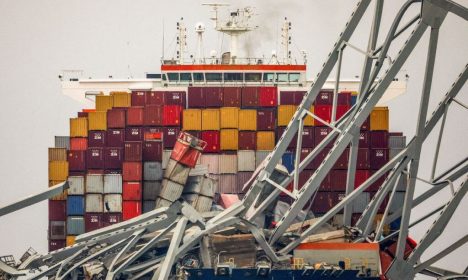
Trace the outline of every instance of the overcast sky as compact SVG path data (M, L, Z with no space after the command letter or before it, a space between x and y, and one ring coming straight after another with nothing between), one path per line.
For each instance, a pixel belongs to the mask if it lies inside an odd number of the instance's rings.
M0 111L0 174L2 190L0 205L7 203L47 188L47 147L53 145L54 135L68 135L68 119L81 109L81 105L62 94L57 76L64 69L80 69L85 71L87 77L143 77L145 72L158 72L162 53L163 29L165 36L165 57L173 57L176 21L183 17L188 30L189 52L195 53L195 22L204 22L206 26L204 49L206 56L214 49L219 53L228 47L228 39L215 33L209 20L209 8L200 5L205 1L183 0L173 1L135 0L72 0L14 1L0 0ZM292 20L292 50L295 57L302 49L308 53L308 78L315 77L357 2L353 0L286 0L278 1L264 0L250 1L229 1L237 8L246 5L256 7L258 29L247 36L240 45L251 56L270 56L273 50L279 52L279 29L285 16ZM441 29L430 109L430 113L467 62L468 28L467 23L450 14ZM11 254L18 256L30 246L41 252L47 252L47 203L43 202L0 219L0 255ZM428 38L427 33L401 72L410 75L407 94L389 103L391 131L401 131L410 136L414 134L422 82ZM466 123L467 113L454 105L449 113L438 171L445 169L468 155L468 127ZM467 199L465 198L443 236L433 244L426 256L430 256L466 234ZM351 50L344 54L343 78L352 78L361 74L362 56ZM433 134L424 147L419 177L428 178L436 139ZM466 245L441 263L462 271L467 264ZM350 43L365 49L370 21L369 12ZM385 1L383 27L386 32L403 0ZM444 190L433 200L420 206L414 218L445 202L451 193ZM411 235L421 239L431 221L411 230ZM396 41L389 54L394 58L402 43L402 39ZM458 98L464 102L468 102L465 85ZM418 185L417 194L430 187L425 185ZM462 5L468 5L468 0L458 0ZM409 14L416 14L414 8ZM386 36L382 34L379 42Z

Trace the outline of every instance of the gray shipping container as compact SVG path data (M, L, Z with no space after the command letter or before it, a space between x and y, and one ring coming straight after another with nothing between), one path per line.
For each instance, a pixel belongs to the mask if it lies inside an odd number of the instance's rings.
M395 148L405 148L406 146L406 136L389 136L389 147L390 149Z
M215 154L202 154L200 157L201 164L207 166L208 168L208 172L211 174L219 174L219 155Z
M175 182L165 179L164 179L162 183L162 187L159 196L160 197L172 202L173 202L180 198L184 188L184 186Z
M370 201L370 197L369 193L365 192L364 192L360 194L354 199L354 200L352 204L352 209L353 213L363 213Z
M98 174L87 174L86 177L86 193L98 193L102 194L104 190L104 182L103 177L105 176Z
M67 219L67 234L70 235L79 235L85 233L85 227L84 218L81 216L69 216Z
M68 136L55 136L55 147L58 148L67 148L65 149L70 150L70 137Z
M238 170L239 172L246 171L254 171L256 168L255 155L255 151L251 150L241 150L243 151L238 151L237 155L238 155L237 161L238 163Z
M167 200L159 197L156 200L156 208L165 207L169 207L173 202Z
M157 181L162 180L163 176L162 164L159 162L145 162L144 165L144 171L143 176L144 174L144 180L155 181Z
M392 159L402 151L404 149L398 148L393 148L389 149L389 157L390 161Z
M106 194L110 194L112 193L117 194L121 194L122 192L122 175L120 174L107 174L105 175L104 176L104 193Z
M190 168L186 166L180 164L176 161L170 159L167 167L164 174L164 178L168 179L181 185L185 185L189 176Z
M163 169L166 169L168 165L170 158L170 156L172 152L172 150L164 150L162 156L162 165Z
M268 155L271 152L267 151L256 151L255 160L255 166L258 167Z
M143 205L142 209L143 213L146 213L151 211L155 209L156 205L156 204L155 200L150 200L148 201L143 201Z
M220 175L219 176L218 187L216 192L219 193L229 193L234 194L238 193L237 184L237 175L235 174L222 174Z
M110 213L122 212L122 198L121 194L105 194L104 197L104 212L112 212Z
M87 194L86 196L85 203L86 207L85 209L86 213L102 213L104 209L103 204L103 195L99 194Z
M236 174L238 170L237 169L238 162L237 159L237 154L221 154L219 157L219 174Z
M66 222L64 221L50 221L49 224L49 239L52 240L62 240L66 238L66 233L67 235L66 228Z
M144 181L143 184L143 200L150 200L155 201L161 190L161 181Z
M85 181L84 176L69 176L68 179L69 186L68 193L70 195L84 195L85 191Z
M216 186L216 182L214 179L204 176L193 176L189 177L188 181L184 188L184 194L200 194L209 197L214 197Z

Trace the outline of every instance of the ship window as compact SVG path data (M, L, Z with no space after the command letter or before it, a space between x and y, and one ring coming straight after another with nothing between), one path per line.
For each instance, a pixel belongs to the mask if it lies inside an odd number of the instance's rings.
M299 82L300 77L300 73L290 73L289 76L289 81L292 82Z
M242 82L243 80L243 74L241 73L224 73L224 81L227 82L234 82L238 81Z
M204 74L202 73L193 73L193 78L195 82L204 82Z
M245 73L245 78L246 82L260 82L261 80L261 73Z
M167 76L169 81L172 82L178 82L179 80L179 73L168 73Z
M206 73L206 78L207 82L221 82L222 80L222 74L220 73Z
M275 73L264 73L264 76L263 81L266 82L274 82L275 80Z
M288 82L288 74L286 73L277 73L277 81L280 82Z
M191 73L180 73L180 81L183 82L192 82Z

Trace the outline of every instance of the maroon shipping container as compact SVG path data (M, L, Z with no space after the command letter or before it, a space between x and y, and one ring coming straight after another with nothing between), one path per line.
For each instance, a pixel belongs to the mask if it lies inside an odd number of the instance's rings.
M86 213L84 217L85 225L85 231L88 232L93 231L99 229L103 227L103 214L101 213Z
M334 206L333 193L331 192L317 192L317 193L314 200L313 201L311 209L314 214L326 213L329 210Z
M122 175L124 181L141 181L142 179L142 163L140 162L124 162L122 166L123 166Z
M203 89L205 97L206 107L222 107L223 105L223 88L221 87L205 87Z
M242 95L241 101L242 107L257 107L258 105L258 87L244 87L242 90L241 97Z
M378 214L384 213L386 207L387 207L389 199L389 198L388 194L383 200L377 212L380 213ZM370 200L372 200L376 194L376 192L370 192L369 194Z
M49 252L51 252L66 247L66 240L49 240L48 243L48 248Z
M103 169L105 165L104 162L104 155L103 148L88 148L88 149L86 153L86 158L87 168L90 169Z
M276 132L276 142L278 142L284 133L286 127L277 127ZM295 149L295 148L297 145L297 134L296 132L293 138L289 144L288 147L288 149ZM312 126L311 128L313 128Z
M187 133L199 139L201 139L201 135L202 135L201 131L198 131L192 130L190 131L184 131Z
M147 105L144 110L144 125L147 126L161 126L163 123L163 107L159 105Z
M121 108L122 109L118 109L114 108L112 109L107 111L107 128L125 128L126 124L126 110Z
M370 167L370 156L369 149L365 148L359 148L356 162L356 168L359 169L369 169Z
M337 103L339 105L346 105L350 106L351 104L351 91L343 91L338 94L338 98Z
M108 129L106 139L107 137L107 146L110 147L122 147L124 146L125 136L125 130L123 129Z
M239 150L255 150L256 148L256 132L254 131L239 131L239 135L238 140Z
M146 91L132 91L131 98L131 105L134 106L145 106L146 102L146 96L148 92Z
M332 205L334 206L342 201L345 197L345 192L331 192ZM343 213L343 209L338 212L339 213Z
M88 169L87 172L87 174L92 174L101 175L105 174L105 170L95 169Z
M258 109L257 112L257 130L260 131L271 130L275 130L276 126L276 111L271 109Z
M143 135L148 134L163 133L163 127L144 127L143 130Z
M345 152L343 152L335 163L334 167L332 168L337 169L346 169L348 168L349 154L349 148L348 148L343 151Z
M344 191L346 190L347 174L347 170L332 170L331 173L331 191Z
M180 128L176 127L164 127L163 130L163 144L164 148L173 148L177 140L180 130Z
M142 160L142 142L138 141L126 141L124 145L124 158L126 162L141 162Z
M333 91L331 90L321 90L317 96L315 100L315 105L332 105L333 103Z
M363 123L361 127L361 130L365 131L369 130L370 126L370 117L368 117Z
M73 150L69 150L67 156L67 160L69 164L69 171L85 171L86 169L86 151L80 150L81 151Z
M183 107L184 109L186 106L186 93L183 91L168 91L164 92L164 104L167 105L178 105Z
M49 200L48 205L48 209L49 215L48 217L49 221L66 221L67 216L66 211L67 207L66 202L66 200Z
M389 138L388 131L370 131L370 148L388 148L389 146Z
M299 175L299 179L298 188L301 189L307 182L310 178L312 175L314 171L312 170L303 170ZM319 189L319 191L330 191L331 187L331 178L330 174L327 174L323 181L321 183ZM288 187L289 191L293 189L293 181Z
M133 200L140 201L142 198L142 187L141 182L124 182L123 185L122 199L125 200Z
M167 105L163 106L163 125L166 126L180 126L182 122L181 118L182 112L182 107L177 105Z
M320 158L324 157L328 151L325 149L323 150L326 150L321 152L304 168L307 170L312 170L317 169L317 167L321 162ZM300 158L302 162L310 153L311 153L313 149L309 148L302 148L301 150L301 154Z
M162 91L150 91L152 92L147 92L146 96L146 100L145 104L148 106L149 105L157 105L161 106L164 105L164 92Z
M319 127L317 125L314 129L314 142L315 146L319 145L322 140L325 139L332 130L331 128L327 127ZM325 147L332 147L333 145L333 141L332 141Z
M203 152L206 153L218 153L220 150L220 132L218 131L202 131L201 134L201 139L207 143L205 148Z
M258 102L259 106L264 107L275 107L278 105L277 98L278 93L277 92L277 87L260 87L258 93L258 98L259 98Z
M104 148L105 169L122 169L122 164L124 157L122 148L116 148L106 147L108 148Z
M127 126L142 126L144 123L144 107L129 107L126 112L126 122Z
M305 127L303 128L302 137L302 148L314 148L315 146L315 128L313 127ZM279 140L283 134L286 128L287 127L277 127L276 132L277 130L276 141L280 141ZM295 134L295 135L291 142L289 143L288 148L290 149L294 149L297 145L297 134Z
M205 108L206 106L206 101L205 94L202 87L189 87L188 90L188 107L191 108Z
M295 100L296 91L281 91L280 94L280 104L283 105L296 105Z
M162 160L163 143L160 141L145 141L143 144L143 161L157 161L161 162Z
M143 130L143 128L141 127L127 127L125 130L125 141L142 141L144 137Z
M88 134L88 147L92 148L97 147L105 147L106 145L106 131L89 131Z
M122 221L122 214L120 213L105 213L103 214L102 215L102 219L103 227L105 227L118 223Z
M223 97L223 106L226 107L241 107L241 102L242 88L240 87L226 87L224 88Z
M359 187L359 186L367 180L370 176L370 171L368 170L356 170L355 177L355 188Z
M78 118L87 118L88 116L88 112L78 112L77 115Z
M370 149L370 165L371 169L375 170L379 169L385 165L389 160L389 149Z
M370 146L369 131L360 131L359 142L359 148L369 148Z

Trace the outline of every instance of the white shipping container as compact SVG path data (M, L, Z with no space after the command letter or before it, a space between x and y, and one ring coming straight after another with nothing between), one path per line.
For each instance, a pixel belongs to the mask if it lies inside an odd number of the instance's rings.
M165 207L169 207L172 203L172 202L162 198L158 197L156 200L156 208Z
M219 157L219 173L222 174L236 174L237 172L237 167L238 163L237 162L237 154L221 154Z
M254 171L256 168L255 155L255 151L251 150L241 150L236 154L238 155L237 159L238 165L238 170L239 172L246 171Z
M103 175L95 174L87 174L86 177L86 193L100 193L102 194L104 190L104 184Z
M180 198L184 188L184 186L175 182L165 179L164 181L163 179L161 191L159 195L160 198L163 198L169 201L173 202Z
M104 212L109 212L113 213L118 212L122 212L122 198L121 194L105 194L104 197Z
M86 207L85 209L86 213L102 213L104 209L103 204L103 195L99 194L87 194L86 196L85 203Z
M269 154L271 152L267 151L256 151L255 160L256 163L255 164L257 168Z
M207 166L209 174L219 174L219 155L215 154L203 154L200 156L201 164Z
M162 156L162 168L165 169L166 169L172 152L172 150L164 150Z
M85 181L84 176L69 176L68 178L68 182L69 186L68 193L70 195L84 195L85 191Z
M107 194L113 193L117 194L121 194L122 192L122 175L120 174L108 174L104 175L104 193Z
M164 176L165 179L168 179L181 185L185 185L189 176L190 168L177 162L177 161L170 159L167 168L165 171Z

